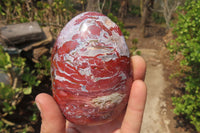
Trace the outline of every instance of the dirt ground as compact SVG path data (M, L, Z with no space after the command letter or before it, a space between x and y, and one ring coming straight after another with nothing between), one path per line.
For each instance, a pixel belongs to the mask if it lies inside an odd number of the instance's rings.
M130 32L130 36L127 42L128 46L130 49L133 47L132 40L134 39L138 40L136 44L137 49L141 54L145 60L147 64L147 70L145 82L146 82L148 88L147 95L147 99L141 132L142 133L197 133L191 125L185 120L177 116L173 113L173 109L171 97L175 95L177 92L175 88L178 86L178 81L174 81L173 79L169 79L170 74L175 72L178 68L178 61L170 61L170 54L166 47L166 43L173 37L171 32L165 28L165 24L159 24L151 23L147 26L145 34L147 36L144 38L141 33L140 22L140 18L128 18L124 20L125 24L125 28Z

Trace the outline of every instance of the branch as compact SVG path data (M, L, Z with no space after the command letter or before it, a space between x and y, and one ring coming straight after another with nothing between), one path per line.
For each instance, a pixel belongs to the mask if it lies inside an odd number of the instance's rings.
M2 121L8 125L12 126L16 125L16 124L3 118L1 118Z
M104 0L101 8L101 13L103 9L105 4L106 0Z
M170 5L168 0L163 0L163 4L161 5L163 9L162 12L163 13L168 29L170 26L170 24L169 24L173 13L177 8L180 4L180 2L176 0L170 7Z
M165 11L163 10L158 10L157 8L157 10L153 8L148 8L151 10L149 11L156 12L163 13Z
M110 0L108 12L109 14L111 12L112 2L112 0Z

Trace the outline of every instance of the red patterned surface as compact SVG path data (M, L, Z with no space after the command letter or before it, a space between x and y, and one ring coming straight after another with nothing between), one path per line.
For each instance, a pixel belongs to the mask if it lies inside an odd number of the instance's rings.
M76 124L83 125L95 125L104 123L110 121L119 115L119 114L126 106L129 94L130 86L133 77L130 74L129 52L123 36L118 26L107 17L99 13L93 12L85 12L72 19L63 29L58 37L53 49L52 56L51 75L52 73L52 88L54 97L61 109L66 119Z

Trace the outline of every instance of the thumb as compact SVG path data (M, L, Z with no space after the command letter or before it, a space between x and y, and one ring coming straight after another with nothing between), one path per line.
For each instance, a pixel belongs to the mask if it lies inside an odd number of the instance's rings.
M53 98L53 97L47 94L43 93L37 95L35 99L37 105L39 110L40 110L42 119L41 132L42 133L65 133L66 127L66 121L61 112L57 104Z
M147 89L145 83L141 80L137 80L133 82L130 94L130 98L129 99L127 108L126 112L122 125L121 129L121 133L139 133L142 123L143 115L145 106Z

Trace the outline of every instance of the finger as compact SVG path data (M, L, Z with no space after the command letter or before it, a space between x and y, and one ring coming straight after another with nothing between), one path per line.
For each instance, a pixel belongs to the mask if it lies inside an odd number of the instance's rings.
M144 60L141 56L135 56L131 57L131 60L133 72L133 79L136 80L144 80L145 78L146 68L146 64Z
M131 89L130 96L128 103L128 104L125 116L123 122L122 121L121 133L139 133L140 131L141 126L142 122L143 114L145 106L146 98L146 87L145 83L141 80L138 80L134 81Z
M47 94L43 93L42 93L38 95L37 96L35 100L38 107L41 113L42 121L41 129L41 133L65 133L65 123L66 123L65 119L62 114L57 104L53 98L53 97Z
M81 132L77 129L76 125L75 125L72 123L68 121L66 123L66 132L69 133L79 133Z

